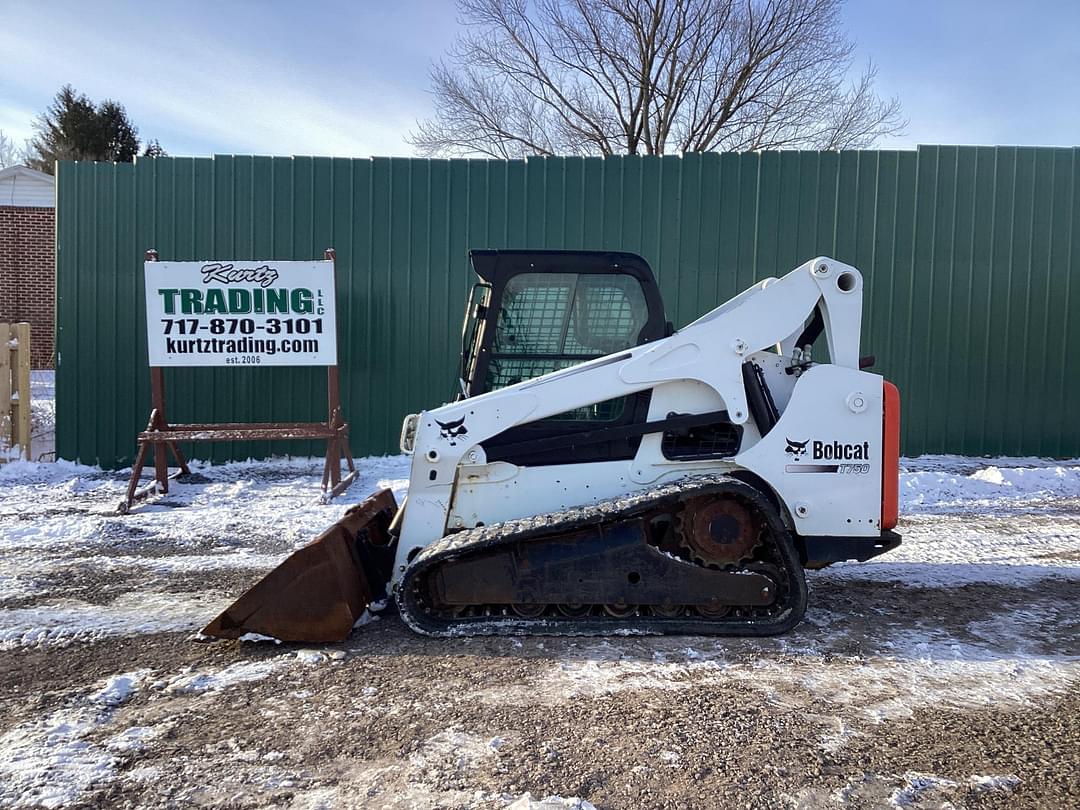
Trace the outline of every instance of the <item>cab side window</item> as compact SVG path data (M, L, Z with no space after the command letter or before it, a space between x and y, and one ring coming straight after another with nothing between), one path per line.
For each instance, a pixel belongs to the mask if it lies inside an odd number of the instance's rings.
M648 318L648 310L641 284L629 275L601 274L525 273L512 277L507 285L493 343L486 390L494 390L592 359L628 349L636 345ZM611 421L623 413L624 398L620 397L550 418L558 420Z

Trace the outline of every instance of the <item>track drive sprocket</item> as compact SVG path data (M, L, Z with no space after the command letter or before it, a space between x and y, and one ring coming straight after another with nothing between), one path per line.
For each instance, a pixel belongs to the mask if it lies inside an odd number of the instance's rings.
M676 532L681 546L694 561L703 566L724 569L752 560L756 549L760 544L764 527L759 515L735 498L706 495L688 499L676 522Z

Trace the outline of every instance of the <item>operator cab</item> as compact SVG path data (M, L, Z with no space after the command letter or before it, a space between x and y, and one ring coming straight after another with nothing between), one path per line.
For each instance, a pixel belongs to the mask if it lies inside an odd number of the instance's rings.
M473 287L463 324L460 384L462 396L471 397L659 339L671 333L656 280L647 262L636 254L620 252L472 250L469 257L480 280ZM645 391L615 398L510 429L483 444L489 461L504 460L527 465L571 461L584 462L634 457L640 437L592 443L575 448L570 460L563 449L555 455L534 449L524 454L510 447L546 437L646 422L651 392Z

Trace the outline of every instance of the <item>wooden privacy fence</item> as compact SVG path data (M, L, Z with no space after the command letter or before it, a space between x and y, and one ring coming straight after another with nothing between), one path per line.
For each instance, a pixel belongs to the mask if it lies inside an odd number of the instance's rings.
M12 324L0 322L0 462L22 458L26 460L31 460L31 407L30 384L31 356L31 335L29 323L16 323Z

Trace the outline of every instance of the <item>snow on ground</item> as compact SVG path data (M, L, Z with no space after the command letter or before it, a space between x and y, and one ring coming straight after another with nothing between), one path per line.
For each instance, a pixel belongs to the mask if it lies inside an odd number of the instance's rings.
M1080 461L935 457L904 460L901 477L902 547L876 560L810 573L811 607L805 623L790 635L771 639L663 639L505 640L506 648L545 657L539 677L477 683L462 696L483 706L571 705L617 693L663 693L709 686L738 685L769 705L822 709L821 749L834 752L885 724L911 719L920 709L1017 709L1046 705L1080 682L1080 624L1074 614L1080 590ZM0 465L0 651L29 654L136 637L152 642L164 633L195 631L226 605L242 586L335 521L347 507L381 486L390 486L400 502L407 488L407 458L357 459L360 478L345 496L326 505L319 496L322 459L281 459L213 466L196 462L194 480L171 483L170 492L121 516L114 513L127 485L126 474L65 462ZM280 679L349 665L345 651L244 644L238 662L117 673L101 682L69 685L62 705L0 729L0 806L63 806L118 778L153 785L161 767L130 767L132 759L154 748L178 719L124 718L137 701L182 707L237 692L274 694ZM371 785L403 780L419 805L432 800L430 773L481 771L497 760L495 738L454 728L417 741L405 758L369 766ZM991 772L951 780L913 770L887 786L890 803L907 807L949 790L1012 791L1018 776ZM482 796L515 808L591 807L581 798L537 798L520 790ZM294 778L277 766L273 751L258 759L259 776L279 790ZM295 806L331 806L342 798L330 788L318 788ZM382 690L358 687L359 700L380 703ZM312 691L294 691L292 699L316 700ZM410 707L390 707L390 716L410 713ZM545 643L564 652L545 655ZM843 788L855 795L865 784Z
M170 693L196 693L217 692L242 683L264 679L276 670L289 663L287 655L268 660L238 663L216 671L197 671L187 666L176 676L157 684Z
M283 655L269 660L232 665L216 671L194 671L189 666L170 678L153 680L149 670L121 673L89 690L74 690L68 699L68 705L43 717L22 723L0 736L0 807L61 807L69 804L93 784L99 786L115 778L116 767L128 756L139 751L168 731L168 727L135 726L119 729L115 713L139 690L171 695L213 693L244 683L263 679L287 663L291 656Z
M114 514L126 486L126 476L68 462L44 463L14 462L0 468L0 647L94 638L115 633L192 629L230 599L206 573L267 570L291 549L304 544L339 517L345 505L382 486L391 486L400 502L407 488L408 460L404 457L358 459L361 476L343 499L324 505L317 484L323 461L315 459L284 459L213 466L194 462L195 481L171 483L169 495L136 507L128 517ZM1080 573L1075 533L1063 529L1055 511L1080 500L1080 462L1021 461L1021 467L1000 459L984 467L967 459L940 456L906 461L901 480L904 545L874 562L834 565L824 577L883 580L951 588L975 582L1029 582L1050 576L1076 578ZM131 579L147 584L151 592L144 596L130 587ZM185 576L191 587L178 587Z
M45 717L23 723L0 736L0 807L61 807L71 803L91 785L111 777L117 761L109 747L87 741L91 733L112 723L114 713L138 688L148 673L140 671L121 674L109 679L96 689L73 700L70 706L53 712ZM136 736L129 729L117 742L116 750L130 749Z
M31 370L31 451L33 460L51 460L55 452L55 371L49 370Z
M526 793L518 799L507 806L505 810L596 810L593 804L577 797L566 798L558 796L548 796L541 799L534 798L531 793Z
M971 511L986 507L1001 508L1032 506L1051 498L1080 498L1080 460L1060 461L1033 459L973 459L951 456L926 456L903 460L900 486L902 513L907 514L934 514L951 511Z
M14 645L83 640L119 633L196 629L231 600L206 574L268 570L294 548L305 544L340 517L347 505L380 487L389 486L401 497L405 489L408 464L404 457L358 459L361 476L345 496L327 504L320 499L321 459L287 459L213 466L193 461L194 481L171 482L169 494L135 507L129 516L115 514L126 487L126 475L68 462L47 463L17 462L0 467L0 649ZM186 578L191 588L178 587Z
M37 461L51 460L54 454L55 436L55 374L53 370L32 370L30 382L31 422L31 445L30 458ZM19 458L22 454L8 445L10 437L0 434L0 458L5 460Z
M766 700L799 701L791 695L813 696L869 725L910 717L920 708L978 709L988 707L1021 709L1059 694L1080 680L1080 655L1029 649L1022 628L1042 627L1031 619L1052 620L1049 616L1033 617L1031 610L999 613L986 625L987 639L961 640L951 629L894 629L884 625L867 630L846 619L824 617L812 609L797 636L762 640L694 639L693 646L675 646L677 642L644 642L655 649L652 658L627 654L627 643L602 640L585 643L581 655L552 663L539 684L483 686L475 691L475 699L499 705L527 701L557 704L569 698L587 698L643 690L685 690L707 685L740 683L763 694ZM840 727L828 738L837 745L851 732ZM859 641L859 653L839 654L854 638Z
M206 615L228 597L219 591L210 592L124 593L103 605L72 599L51 600L28 607L15 607L0 611L0 649L55 643L65 644L77 641L87 642L109 635L127 635L133 633L158 633L172 630L194 628L206 623Z
M126 485L125 475L71 463L14 462L0 466L0 647L92 640L106 635L195 629L231 599L214 574L267 570L294 548L306 543L340 516L344 506L383 486L391 487L400 501L407 489L408 458L384 457L357 460L360 477L343 499L323 504L317 484L323 461L316 459L284 459L213 466L195 462L193 482L172 482L168 495L138 506L126 517L114 513ZM901 482L904 543L895 552L865 563L839 564L816 576L819 580L874 580L935 587L954 587L981 582L1015 584L1052 577L1080 579L1080 557L1075 530L1059 511L1080 504L1080 461L1056 462L1022 459L1018 467L1001 458L988 465L957 457L935 456L905 461Z
M1051 577L1080 578L1080 551L1071 514L1080 511L1080 460L999 459L981 460L950 456L930 456L903 460L900 484L903 544L891 553L868 562L836 565L828 570L827 576L894 581L941 587L956 587L975 582L1015 584Z

